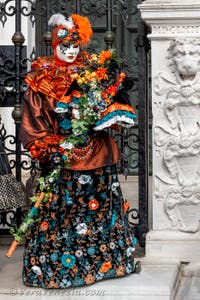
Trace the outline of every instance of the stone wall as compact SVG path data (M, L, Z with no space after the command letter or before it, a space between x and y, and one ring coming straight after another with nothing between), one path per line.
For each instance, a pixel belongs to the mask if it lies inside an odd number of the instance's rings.
M152 194L153 204L153 229L148 233L146 251L147 256L174 257L184 261L189 261L200 257L199 249L200 241L199 223L200 219L200 92L200 6L199 1L193 0L172 0L160 1L146 0L140 6L142 17L152 30L148 37L151 41L152 63L152 101L153 123L152 129L153 133L153 190Z

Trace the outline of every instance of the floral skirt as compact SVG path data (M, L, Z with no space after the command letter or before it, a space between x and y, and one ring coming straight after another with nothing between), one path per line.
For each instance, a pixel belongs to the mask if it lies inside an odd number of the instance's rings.
M64 170L62 176L62 180L57 191L54 194L52 200L44 205L40 211L39 222L33 224L25 242L23 262L23 280L25 285L46 288L65 288L75 286L74 287L92 284L103 279L123 276L134 272L134 248L135 240L132 228L129 226L127 213L128 209L128 203L123 199L116 171L116 166L111 166L88 171L74 171Z

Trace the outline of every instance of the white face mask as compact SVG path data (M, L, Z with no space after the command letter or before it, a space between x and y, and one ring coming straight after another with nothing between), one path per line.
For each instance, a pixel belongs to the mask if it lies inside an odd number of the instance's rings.
M61 43L57 45L56 49L57 57L62 61L69 63L73 63L76 59L78 55L80 50L80 47L81 46L70 43L63 44L65 43Z

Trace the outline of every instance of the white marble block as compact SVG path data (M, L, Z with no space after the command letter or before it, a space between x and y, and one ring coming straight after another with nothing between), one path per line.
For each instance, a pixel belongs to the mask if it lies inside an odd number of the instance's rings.
M151 41L152 61L152 86L153 142L153 228L148 234L147 238L146 255L158 257L176 257L183 261L190 261L194 259L200 259L200 232L199 228L200 214L200 4L199 0L166 0L162 1L154 0L146 0L139 6L142 17L152 30L148 37Z

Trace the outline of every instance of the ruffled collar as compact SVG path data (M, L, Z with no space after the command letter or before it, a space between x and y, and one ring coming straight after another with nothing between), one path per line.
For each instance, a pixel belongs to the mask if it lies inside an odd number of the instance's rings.
M66 94L74 80L73 74L82 72L80 71L85 68L88 63L89 59L89 54L85 51L81 51L75 62L68 64L57 59L52 57L38 57L37 60L32 63L32 69L25 78L25 82L36 92L40 92L53 98L58 101L62 102L67 103L69 102L69 98Z

